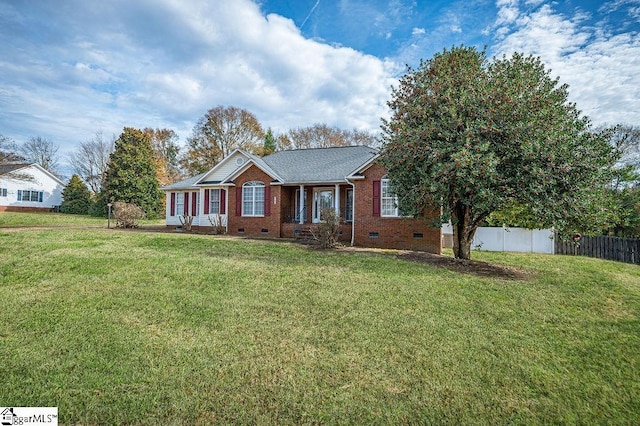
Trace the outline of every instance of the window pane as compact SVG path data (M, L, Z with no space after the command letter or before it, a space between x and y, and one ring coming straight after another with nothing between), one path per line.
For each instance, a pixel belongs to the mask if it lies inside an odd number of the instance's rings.
M345 209L345 214L344 216L346 221L352 221L353 219L353 190L347 190L346 192Z
M243 215L247 216L251 216L254 214L253 209L253 202L248 201L244 201L243 204Z
M398 216L398 208L397 210L398 203L397 198L393 191L388 179L383 179L381 182L381 216Z
M180 216L184 214L184 193L176 193L176 215Z
M389 197L388 185L388 181L386 180L382 180L381 183L381 195L384 199L384 197Z
M219 214L220 210L220 190L218 189L211 189L210 192L210 206L209 210L210 214Z
M254 181L256 182L249 182L243 185L243 195L242 193L243 210L242 214L245 216L257 216L264 215L264 184L261 182Z
M386 216L390 216L395 215L395 206L393 200L394 199L386 198L382 200L382 215Z
M264 203L264 187L256 187L255 189L254 187L255 195L255 201L258 202Z
M255 193L254 204L254 215L264 215L264 187L255 187L254 189Z

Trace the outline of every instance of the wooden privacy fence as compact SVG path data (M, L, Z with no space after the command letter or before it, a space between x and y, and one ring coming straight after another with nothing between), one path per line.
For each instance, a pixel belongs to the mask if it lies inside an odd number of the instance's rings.
M636 264L640 264L640 239L624 238L605 236L594 236L596 237L582 236L577 243L572 240L565 241L556 236L555 241L555 254L579 255Z

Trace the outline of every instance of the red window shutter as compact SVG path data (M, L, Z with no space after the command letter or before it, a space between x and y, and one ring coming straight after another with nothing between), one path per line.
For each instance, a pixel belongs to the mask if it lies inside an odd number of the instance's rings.
M377 180L379 181L373 181L373 216L380 216L381 204L381 181Z
M189 215L189 194L190 193L186 192L184 194L184 213L185 215Z
M171 216L175 216L175 211L176 197L176 193L174 192L171 193L170 210L170 214Z
M220 214L226 214L226 190L222 189L220 189Z
M264 203L264 215L266 216L270 216L271 212L271 201L270 203L271 197L271 190L270 186L266 186L265 188L264 195L265 196Z
M236 190L236 216L241 216L242 212L242 187L237 187Z
M197 212L197 192L193 192L192 195L192 215L194 215L195 216Z
M210 205L209 207L210 201L210 190L208 189L206 189L204 193L204 214L209 214L209 213Z

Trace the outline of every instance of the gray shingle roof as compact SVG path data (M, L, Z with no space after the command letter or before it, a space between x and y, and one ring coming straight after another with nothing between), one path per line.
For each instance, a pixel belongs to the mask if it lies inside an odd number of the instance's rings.
M348 146L344 147L321 148L280 151L262 158L249 154L244 153L250 157L253 162L282 183L287 184L336 183L344 181L346 177L357 171L363 165L368 162L378 153L375 149L364 146ZM203 173L178 182L160 188L165 191L178 190L189 190L199 188L195 184L208 173Z
M282 176L275 170L265 161L266 157L264 158L248 153L245 153L255 164L275 179L280 181L284 180Z
M162 187L161 190L186 190L193 189L197 188L195 184L199 180L206 175L206 173L202 173L184 180L167 185Z
M378 153L375 149L364 146L348 146L344 147L323 148L279 151L261 159L265 163L283 179L285 183L299 183L340 182L374 157Z
M8 163L4 164L0 164L0 174L10 173L17 170L30 166L30 164L28 163Z

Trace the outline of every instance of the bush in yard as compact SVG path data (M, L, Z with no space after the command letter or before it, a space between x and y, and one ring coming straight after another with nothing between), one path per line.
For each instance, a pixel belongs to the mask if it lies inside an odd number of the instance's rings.
M116 202L113 206L113 215L116 221L116 227L123 228L137 228L139 225L139 220L145 217L145 212L139 207L133 204L121 202Z
M326 249L335 247L338 243L337 243L340 227L340 217L337 215L335 210L331 208L326 208L321 210L321 215L322 219L316 228L311 231L314 239L318 242L320 248Z
M91 194L88 188L78 175L74 174L71 178L69 182L65 187L62 193L63 199L60 209L61 213L76 214L88 214L92 208Z
M208 219L211 224L213 228L212 234L216 235L221 235L226 234L226 227L222 216L218 214L214 215L212 215L208 216Z
M182 215L178 217L181 223L183 229L187 231L191 231L192 229L192 224L195 217L185 214Z

